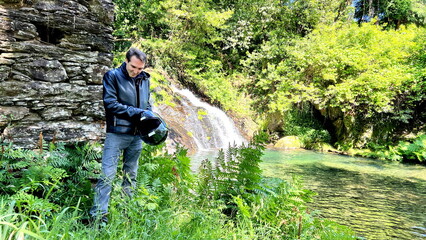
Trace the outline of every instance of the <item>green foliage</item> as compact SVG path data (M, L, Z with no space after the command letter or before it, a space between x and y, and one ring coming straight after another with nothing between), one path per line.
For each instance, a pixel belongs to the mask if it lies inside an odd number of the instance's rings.
M100 171L99 164L98 160L100 160L102 156L101 145L97 143L90 143L76 144L72 147L67 148L61 143L56 146L53 146L52 151L48 159L48 164L56 168L64 169L67 173L73 173L70 179L77 182L82 179L96 179L97 175Z
M6 202L4 198L0 198L0 236L4 239L23 239L29 236L33 239L44 239L41 234L37 230L37 225L30 217L23 214L17 214L15 211L15 201L10 202Z
M364 25L360 29L352 24L342 28L337 25L330 27L325 26L314 33L292 49L290 53L294 58L295 63L300 69L302 84L296 91L306 90L314 95L312 96L300 95L300 100L309 99L321 109L328 105L332 107L338 107L344 112L352 111L358 106L365 109L359 109L356 113L363 111L367 116L375 112L386 112L392 110L392 100L396 91L389 91L390 88L399 88L403 82L410 78L403 63L409 55L410 48L417 29L409 29L397 32L383 32L374 25Z
M132 42L142 37L154 36L161 37L162 32L167 32L168 28L163 18L166 13L161 5L161 1L155 0L144 1L140 0L131 1L121 0L114 0L113 2L115 6L115 18L113 35L117 38L116 49L119 52L126 51Z
M393 27L397 29L403 24L414 23L425 26L426 24L426 14L424 9L426 8L426 3L421 0L383 0L375 1L359 0L355 1L355 5L356 9L355 14L355 18L360 22L368 21L374 18L378 18L378 21L382 24L387 24L388 27Z
M176 193L190 195L192 194L190 190L193 184L193 176L190 167L190 160L187 155L187 150L180 146L177 146L176 152L172 154L167 153L164 143L158 146L151 146L145 144L140 159L140 164L138 172L138 181L139 183L138 194L136 198L140 205L148 209L152 210L163 204L167 206L169 205L171 196Z
M234 10L234 13L227 23L229 27L225 29L224 33L223 50L227 53L223 57L228 70L240 69L240 61L244 61L248 56L254 52L259 52L257 61L262 63L252 65L253 70L257 72L266 67L267 64L282 59L282 47L286 45L289 39L299 36L303 36L310 32L319 22L331 22L338 17L335 11L338 7L341 1L319 1L315 0L305 1L265 1L267 0L245 1L240 0L238 1L220 1L219 6L222 8L230 8Z
M192 174L190 168L190 160L187 155L187 150L180 146L178 146L176 152L172 155L166 152L165 151L165 144L157 146L144 145L140 160L142 163L140 166L138 175L142 178L141 180L148 185L152 185L155 181L159 181L163 185L169 185L188 184L192 178ZM185 181L181 181L183 178Z
M368 157L372 157L384 160L398 161L417 162L426 162L426 135L422 134L417 137L411 141L401 141L395 146L383 146L374 144L370 144L371 152L361 155L364 155Z
M294 46L287 47L288 58L276 65L270 65L265 71L265 77L256 83L256 88L261 89L267 93L268 104L264 105L270 113L279 112L284 114L299 104L310 104L320 111L324 118L336 123L334 131L337 136L336 140L356 144L364 144L362 136L368 129L373 129L371 138L385 140L400 134L396 130L411 118L414 118L409 109L414 110L416 105L422 102L424 97L422 92L414 92L409 89L417 89L423 85L424 78L413 78L413 72L418 74L420 70L413 68L410 62L410 57L424 44L417 41L416 37L423 31L415 27L411 27L397 31L392 30L384 32L379 27L372 24L365 24L360 27L354 24L336 24L332 26L322 26L314 31L307 37L295 42ZM404 97L406 92L417 99L413 105L409 104L408 99Z
M90 198L92 189L91 182L96 179L100 169L100 165L98 161L101 157L100 145L96 144L84 143L66 147L63 143L53 144L44 144L44 151L36 151L14 148L11 143L8 147L3 147L0 155L1 175L0 179L1 193L15 200L16 205L20 212L27 214L45 216L50 216L55 212L59 211L62 204L67 204L74 205L82 200L83 205L87 207L91 202Z
M400 142L398 145L398 150L397 150L404 158L421 162L426 161L426 135L424 134L419 136L411 143L404 142Z
M29 216L43 216L50 217L56 212L60 209L60 206L49 201L49 200L35 196L35 195L31 194L24 190L21 191L11 196L11 200L16 201L16 207L19 213L25 214Z
M306 203L311 201L314 193L301 187L300 182L296 179L291 183L275 178L262 178L259 164L264 145L253 142L249 145L240 147L230 147L226 152L220 151L214 165L208 160L203 160L198 177L199 181L197 186L198 198L201 204L209 208L220 208L222 212L233 219L237 225L245 228L251 239L274 239L278 237L282 239L300 239L325 238L332 239L341 233L342 239L356 239L349 234L349 230L336 229L337 225L315 218L306 207ZM258 134L255 139L262 138ZM326 237L328 230L331 234ZM347 233L342 234L343 230Z
M215 167L207 160L196 179L190 171L190 160L186 154L186 150L180 147L172 154L165 151L165 146L145 146L141 155L137 189L132 199L119 194L112 194L109 211L109 223L100 230L98 225L84 225L86 206L80 205L85 198L84 192L78 193L71 191L62 192L60 196L63 201L54 201L59 196L54 193L68 187L68 181L75 181L68 176L70 170L77 171L74 165L66 160L59 160L60 156L72 159L82 165L98 157L98 145L78 144L69 149L61 145L51 146L49 151L43 151L43 155L35 160L28 155L15 152L20 150L5 149L2 160L13 155L30 159L29 170L37 161L38 167L31 171L30 175L47 189L40 196L36 196L28 187L22 187L16 192L0 197L0 234L10 239L57 239L219 239L310 239L314 238L329 239L353 239L353 233L339 225L322 220L310 213L305 203L311 200L312 192L302 189L297 180L292 183L276 179L263 179L259 165L265 139L265 134L258 134L249 146L234 147L222 152ZM68 198L79 198L76 203ZM23 169L14 168L15 173ZM67 175L61 175L55 171L66 173ZM115 186L115 190L120 190L120 186ZM24 182L31 187L30 181Z
M164 104L175 108L175 104L170 84L166 78L161 72L156 69L152 69L148 72L151 76L150 86L153 91L151 92L151 96L153 96L155 100L156 104L160 105Z
M232 203L233 196L244 195L250 194L259 189L259 185L261 178L261 170L259 166L260 159L263 153L263 147L261 144L253 143L251 145L239 147L231 146L226 151L220 150L218 156L215 161L215 166L207 159L203 161L200 167L198 190L201 202L208 204L212 203L217 204L214 202L210 202L210 200L218 200L228 206L223 210L230 215L235 215L235 207L233 201Z
M305 203L310 201L314 193L308 190L302 189L300 182L295 178L292 183L276 178L268 178L263 180L261 184L263 190L253 197L250 202L240 197L235 197L234 200L238 208L239 213L238 217L244 222L250 222L252 226L267 226L270 232L282 237L279 239L325 239L325 233L329 231L333 233L327 238L332 239L337 239L336 236L337 231L333 228L339 226L334 223L328 222L326 220L316 219L306 206ZM356 238L347 234L342 234L342 239L354 239ZM340 226L342 233L344 228ZM346 229L346 232L351 232Z

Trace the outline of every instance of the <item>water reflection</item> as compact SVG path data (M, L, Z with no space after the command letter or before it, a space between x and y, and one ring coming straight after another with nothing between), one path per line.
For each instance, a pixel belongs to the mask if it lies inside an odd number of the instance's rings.
M322 216L351 227L361 236L367 239L426 239L426 179L426 167L422 166L380 162L374 160L319 153L308 151L299 150L295 151L266 151L261 165L265 176L279 177L290 180L294 174L301 176L305 187L318 193L311 207L320 211Z

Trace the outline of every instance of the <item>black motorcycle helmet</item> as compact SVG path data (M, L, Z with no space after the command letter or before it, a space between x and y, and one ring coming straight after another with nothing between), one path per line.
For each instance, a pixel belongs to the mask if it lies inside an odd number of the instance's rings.
M164 120L156 113L148 110L141 114L141 118L138 124L138 130L140 137L146 144L153 145L158 145L165 141L168 135L168 127Z

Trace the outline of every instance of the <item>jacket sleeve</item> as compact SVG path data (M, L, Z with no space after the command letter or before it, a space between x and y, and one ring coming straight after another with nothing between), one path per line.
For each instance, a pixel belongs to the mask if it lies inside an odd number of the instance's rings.
M130 119L132 118L139 117L143 110L139 108L123 104L118 101L117 90L117 85L116 78L112 70L106 73L103 78L103 100L106 111L112 113L116 115L120 115L126 117Z

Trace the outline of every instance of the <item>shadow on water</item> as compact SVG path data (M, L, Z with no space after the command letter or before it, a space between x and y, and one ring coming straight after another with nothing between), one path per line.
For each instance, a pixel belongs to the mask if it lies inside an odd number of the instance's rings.
M335 221L341 224L349 226L361 236L367 239L426 239L426 167L396 163L379 162L375 160L342 156L331 154L325 154L302 150L290 151L266 151L261 165L264 176L277 177L291 180L293 175L301 176L305 187L318 193L311 205L312 208L320 211L321 216Z

